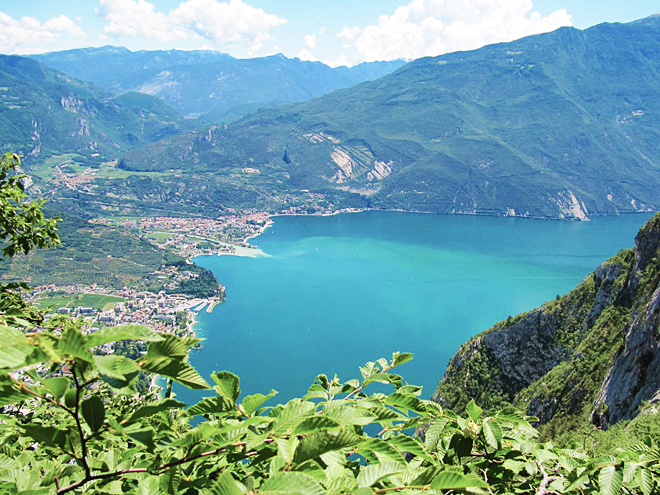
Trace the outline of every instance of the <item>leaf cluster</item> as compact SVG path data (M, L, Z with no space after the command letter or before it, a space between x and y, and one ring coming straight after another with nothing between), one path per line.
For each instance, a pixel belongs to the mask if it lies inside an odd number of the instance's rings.
M85 334L80 324L64 317L47 329L29 334L12 327L0 327L0 403L3 407L0 429L0 490L4 493L122 493L215 494L298 493L302 494L457 493L622 493L653 493L660 480L660 451L651 444L635 445L615 457L590 458L585 451L561 449L539 442L531 418L510 407L488 416L471 400L463 417L421 397L421 388L407 383L393 369L413 358L409 353L395 353L391 360L379 359L360 368L362 377L345 381L319 374L304 396L270 408L266 404L277 392L241 396L239 377L227 371L213 373L208 384L187 361L188 348L198 340L159 334L141 326L113 327ZM175 399L170 388L163 398L154 393L138 394L134 382L139 371L147 371L192 388L207 389L213 394L188 407ZM100 345L123 339L149 341L147 353L134 360L123 356L97 354ZM367 387L375 382L388 385L390 393L366 393Z

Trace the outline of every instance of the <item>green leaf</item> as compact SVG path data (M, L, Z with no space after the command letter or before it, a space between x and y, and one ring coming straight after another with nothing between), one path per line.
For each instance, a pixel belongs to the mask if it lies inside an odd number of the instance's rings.
M360 454L366 458L367 456L365 451L369 451L383 455L396 462L405 463L405 459L399 450L389 443L379 438L372 438L360 444L358 448Z
M402 394L396 392L387 397L385 404L396 408L404 410L412 410L423 414L425 410L424 404L416 397L412 395Z
M250 395L245 397L242 402L241 406L246 415L250 416L256 412L261 406L263 404L270 399L275 396L278 392L272 389L268 395L258 394Z
M598 482L601 495L618 495L623 483L623 473L614 465L609 465L604 467L599 471L598 478Z
M393 366L398 366L413 360L413 354L409 353L402 353L396 352L393 356Z
M407 465L396 462L386 462L378 464L371 464L363 467L358 474L357 479L358 487L363 488L369 487L382 480L394 474L402 473L407 470Z
M41 379L41 385L45 387L49 391L56 401L63 397L66 392L70 386L70 380L65 377L57 377L53 378Z
M649 470L644 468L640 468L637 477L638 482L641 489L644 495L649 495L653 493L654 485L653 475Z
M52 446L62 448L66 448L68 431L59 429L51 426L28 425L30 424L20 426L27 434L38 442L43 442Z
M367 407L368 414L376 417L376 421L382 422L386 421L395 420L407 420L406 416L405 416L398 412L386 407L380 406L373 407ZM364 405L363 401L359 405Z
M170 468L164 473L159 476L159 489L161 494L173 495L177 495L180 482L182 477L180 468L177 466Z
M143 325L122 325L124 326L106 327L101 329L87 336L87 345L91 348L112 342L126 340L135 340L152 342L166 340L162 335Z
M188 358L188 349L201 340L189 337L182 338L169 334L159 334L164 339L157 341L153 341L149 344L145 358L148 360L154 360L160 358L169 358L178 361L182 361Z
M0 377L0 406L8 405L28 399L32 398L34 397L25 390L21 389L19 385L8 376L6 375Z
M271 411L271 416L277 418L275 425L275 433L285 433L291 431L307 417L310 417L312 413L316 408L315 404L307 401L302 401L299 399L293 399L283 406L278 406Z
M173 399L163 399L148 404L137 409L130 417L127 423L132 423L141 418L148 417L160 412L173 409L180 409L186 407L186 405Z
M505 408L496 414L497 419L510 422L516 424L521 424L529 426L529 422L525 418L519 411L513 408Z
M378 419L377 417L371 414L369 409L367 409L356 407L345 406L343 407L335 407L324 410L323 415L331 418L342 423L354 425L367 425Z
M7 455L0 453L0 469L19 469L19 465L18 462Z
M490 420L483 422L482 426L482 430L484 434L487 444L493 448L493 449L497 449L500 444L502 440L503 433L501 428L499 424L495 421Z
M49 356L40 348L30 343L20 343L18 344L4 345L0 344L0 373L4 373L22 368L30 365L48 360Z
M386 384L392 383L392 379L389 374L381 373L373 373L364 380L363 387L371 383L376 382Z
M483 413L483 409L476 405L476 404L472 398L466 407L466 411L471 420L476 423L479 419Z
M217 480L213 483L206 493L210 495L242 495L243 491L239 488L237 483L229 471L226 471L219 476Z
M543 448L539 448L539 449L534 450L534 454L540 462L545 462L551 460L557 460L558 456L552 451L548 449Z
M304 420L296 426L293 433L296 434L300 434L309 433L322 430L338 429L341 425L339 422L331 418L320 416L313 416Z
M297 436L292 436L288 438L279 437L275 439L278 451L278 456L287 464L291 462L296 449L299 443Z
M638 464L634 462L626 461L624 465L623 476L624 474L624 483L631 483L635 478L636 473L639 466Z
M26 335L21 331L4 325L0 325L0 347L16 345L17 344L27 342Z
M155 447L154 440L155 433L153 429L148 427L140 427L137 425L131 425L134 427L125 428L124 433L133 440L138 443L146 447L148 451L153 451L154 447Z
M74 409L76 405L78 396L77 391L75 388L69 388L64 395L64 400L65 406L69 408L70 409Z
M435 451L439 442L441 438L441 435L449 421L448 418L440 418L431 422L425 434L425 449L429 454Z
M214 388L219 395L233 402L236 401L240 394L239 377L232 373L227 371L222 371L218 373L212 373L211 377L216 384Z
M112 355L94 356L94 361L101 375L121 381L126 381L128 376L139 371L139 369L133 360L122 356L111 354Z
M166 358L157 358L152 360L144 362L140 366L142 370L168 377L189 388L194 389L207 389L211 387L190 364L177 360ZM154 344L160 344L159 341Z
M299 464L329 452L349 447L354 447L363 441L363 438L347 430L341 430L338 432L332 432L323 431L312 433L302 438L294 455L294 463Z
M205 398L196 404L186 410L187 415L192 416L207 414L212 414L233 411L235 408L235 404L231 401L222 397L213 397L211 398Z
M505 468L510 470L517 474L519 474L523 467L524 467L524 463L519 461L516 461L511 459L507 459L502 463Z
M277 492L282 493L295 493L303 495L322 495L326 492L321 485L313 478L307 474L294 472L279 472L264 481L259 489L259 493Z
M91 429L92 433L96 433L103 425L105 418L105 409L103 401L100 397L93 395L81 403L81 412L85 421Z
M480 478L472 474L464 474L454 471L447 470L438 474L431 483L431 489L436 490L461 490L475 488L488 488L488 484Z
M572 457L570 457L560 453L558 461L561 467L570 473L578 467L578 462Z
M87 345L85 337L77 328L69 327L63 334L56 346L56 352L63 358L68 357L72 357L89 362L93 362L93 355Z
M150 476L145 479L141 479L137 487L137 495L160 495L160 486L158 477L154 476Z
M421 457L431 461L433 460L427 453L424 448L418 440L409 436L402 434L396 436L389 439L388 442L401 450Z

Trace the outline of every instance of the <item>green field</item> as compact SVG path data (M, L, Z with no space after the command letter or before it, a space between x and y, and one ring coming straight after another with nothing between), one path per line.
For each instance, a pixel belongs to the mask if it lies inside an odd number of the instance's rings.
M78 306L95 308L105 311L112 309L117 302L123 302L126 300L121 297L96 294L89 294L65 294L42 298L38 300L36 305L42 309L52 307L56 309L63 307L69 307L73 308Z
M46 180L55 178L60 175L60 171L65 174L88 175L94 178L117 179L137 176L160 177L175 175L182 172L180 170L176 170L164 172L135 172L124 170L117 168L114 161L104 162L97 166L91 167L85 164L87 158L81 155L73 153L65 153L67 154L54 155L46 159L42 162L37 162L29 167L29 172Z
M166 232L151 231L146 233L146 237L152 239L160 239L158 240L164 239L168 239L172 237L177 234Z

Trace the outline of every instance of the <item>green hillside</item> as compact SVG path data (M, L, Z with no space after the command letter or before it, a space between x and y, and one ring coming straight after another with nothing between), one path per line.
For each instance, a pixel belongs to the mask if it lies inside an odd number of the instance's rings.
M443 406L460 409L473 399L491 410L510 403L539 418L546 438L554 438L571 431L589 432L593 427L606 428L621 421L635 418L648 403L655 404L660 400L660 355L658 351L658 332L660 296L660 215L656 215L638 232L634 249L624 250L603 264L571 292L536 309L501 322L463 345L451 360L434 396Z
M189 126L174 109L156 98L136 93L114 96L91 84L80 82L37 61L22 57L0 55L0 133L3 137L1 151L16 151L24 156L26 165L37 164L55 155L74 154L77 163L95 164L114 159L122 151L177 134Z
M126 153L119 164L125 170L150 171L186 168L191 173L227 178L243 167L257 169L261 176L252 178L257 196L261 179L277 177L278 190L293 192L307 189L326 194L341 191L356 194L363 206L453 213L582 218L594 215L656 209L660 202L660 16L626 24L603 24L583 31L569 28L475 50L416 60L388 76L299 104L258 113L224 127L211 127Z

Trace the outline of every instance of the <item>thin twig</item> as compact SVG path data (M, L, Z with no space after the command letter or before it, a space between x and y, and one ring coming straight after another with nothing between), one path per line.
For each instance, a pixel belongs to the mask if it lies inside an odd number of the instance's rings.
M110 473L106 473L95 475L86 476L85 478L66 487L57 490L57 495L60 495L71 491L91 481L102 479L105 479L122 475L122 474L133 473L147 472L147 468L134 468Z
M542 480L536 495L560 495L559 493L553 490L548 490L547 488L550 483L556 480L562 479L562 476L549 476L540 461L536 461L536 464L543 476L543 480Z
M76 402L74 410L74 417L81 442L81 454L82 456L81 461L86 474L86 478L91 477L91 470L87 458L87 450L86 441L79 415L80 403L80 394L81 388L75 371L75 360L70 367L76 388Z
M414 490L420 490L425 491L430 489L430 485L422 485L418 486L402 486L373 490L373 493L377 494L380 493L385 493L395 491L400 491L409 489Z

